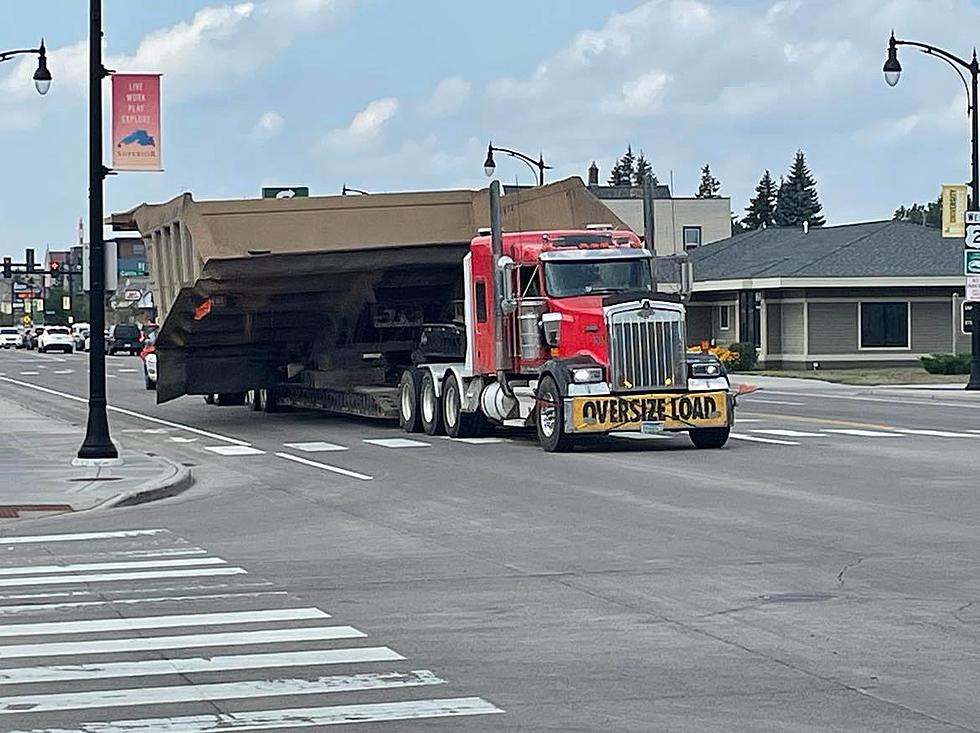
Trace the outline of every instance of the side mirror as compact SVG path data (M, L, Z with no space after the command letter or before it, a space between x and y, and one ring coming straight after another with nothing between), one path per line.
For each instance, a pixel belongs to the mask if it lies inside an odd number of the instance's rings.
M515 267L515 263L511 257L502 254L497 260L496 265L499 275L498 280L501 284L501 309L505 315L509 315L515 312L517 306L515 297L514 297L512 273Z

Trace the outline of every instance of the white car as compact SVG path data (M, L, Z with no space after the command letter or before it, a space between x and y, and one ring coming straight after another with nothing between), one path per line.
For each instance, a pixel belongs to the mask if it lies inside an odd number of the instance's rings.
M143 359L145 386L147 390L155 390L157 381L157 356L153 350L150 350L143 355Z
M21 348L22 337L20 331L15 327L0 327L0 348L6 349L9 348Z
M72 353L74 349L74 342L70 331L67 327L57 326L52 326L44 329L40 337L38 347L38 352L45 353L52 350L61 351L67 353Z

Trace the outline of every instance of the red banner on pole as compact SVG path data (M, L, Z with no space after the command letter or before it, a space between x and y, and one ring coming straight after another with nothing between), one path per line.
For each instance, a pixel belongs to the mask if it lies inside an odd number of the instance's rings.
M112 169L122 171L162 171L160 135L160 74L113 74L112 79Z

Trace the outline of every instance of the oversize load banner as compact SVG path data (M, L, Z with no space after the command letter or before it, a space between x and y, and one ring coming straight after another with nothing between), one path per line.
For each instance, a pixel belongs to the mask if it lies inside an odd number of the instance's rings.
M603 432L619 430L639 430L644 422L661 422L664 430L710 427L722 427L728 424L728 399L726 391L680 394L649 394L622 396L589 396L573 398L571 415L573 432Z
M162 170L160 137L160 74L113 74L112 79L112 169L123 171L145 170L156 171Z

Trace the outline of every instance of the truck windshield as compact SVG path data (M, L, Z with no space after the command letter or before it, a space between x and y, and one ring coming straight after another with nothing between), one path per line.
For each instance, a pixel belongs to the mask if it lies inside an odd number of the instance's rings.
M628 259L593 262L583 260L546 263L544 268L545 284L548 294L553 297L565 297L599 293L608 293L628 291L652 291L652 280L649 260L645 258Z

